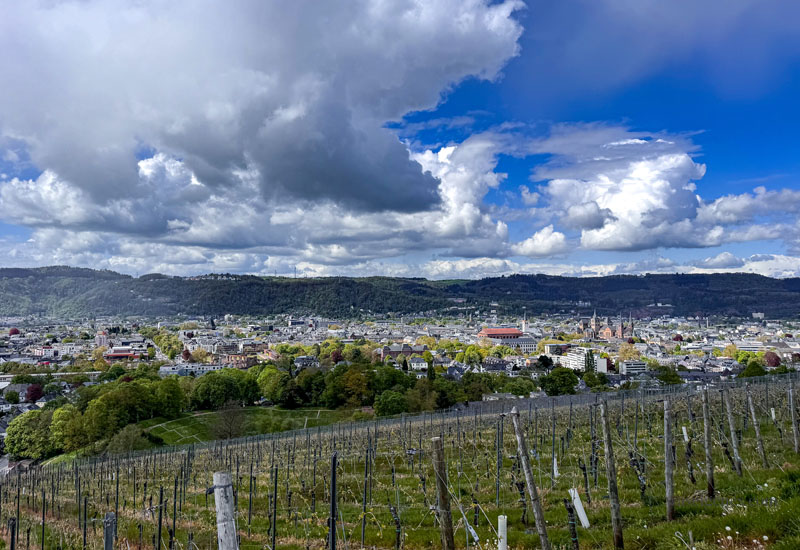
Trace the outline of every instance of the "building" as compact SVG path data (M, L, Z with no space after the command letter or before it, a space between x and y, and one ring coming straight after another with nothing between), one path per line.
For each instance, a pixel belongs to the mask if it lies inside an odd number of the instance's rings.
M596 367L593 351L589 348L576 347L569 350L562 361L562 365L576 371L594 371Z
M109 339L108 335L106 331L98 331L95 337L95 347L108 347L109 343Z
M478 338L501 339L514 339L522 337L523 333L519 330L515 328L491 328L485 327L477 334Z
M421 354L428 349L427 345L392 344L375 351L375 353L380 354L381 360L385 362L387 358L391 357L392 359L396 359L398 356L403 355L407 358L414 354Z
M428 367L427 362L423 358L419 357L413 357L408 360L409 369L415 371L427 371Z
M528 337L506 338L493 337L489 339L493 345L502 345L507 346L521 353L528 354L535 352L537 348L537 341L533 338Z
M620 374L628 376L633 376L641 374L648 371L647 364L645 361L637 360L628 360L620 362Z
M121 346L119 347L115 347L110 349L103 354L104 359L109 362L118 361L120 360L129 361L137 360L141 358L141 353L128 346Z
M320 365L318 358L314 356L297 356L294 361L294 365L296 369L313 368L318 368Z

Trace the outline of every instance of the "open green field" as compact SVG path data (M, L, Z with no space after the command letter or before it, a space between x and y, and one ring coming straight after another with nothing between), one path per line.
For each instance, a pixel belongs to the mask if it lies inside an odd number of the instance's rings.
M336 410L314 409L285 410L274 407L249 407L242 410L243 417L241 426L238 430L240 437L322 426L351 419L353 415L353 410ZM210 441L218 438L220 434L215 429L221 422L221 418L225 413L218 411L187 414L178 419L170 420L155 418L137 424L150 433L162 439L165 445L180 445Z
M83 513L87 514L87 548L101 549L102 535L97 523L108 511L119 513L117 548L168 548L173 523L176 548L216 549L215 496L206 494L215 471L229 471L234 477L236 520L243 550L270 548L273 533L278 549L323 549L328 531L333 453L337 456L336 524L339 549L361 548L362 528L365 548L393 549L398 545L409 550L440 548L440 532L434 513L437 500L431 457L431 438L438 435L444 442L456 547L495 548L497 515L508 515L509 549L540 548L511 419L506 413L516 403L552 548L573 549L564 501L570 488L578 489L591 526L577 528L578 549L613 549L605 441L597 405L560 403L552 410L549 400L521 401L474 406L445 415L329 425L283 434L200 444L173 450L158 449L133 455L84 460L47 467L0 483L0 527L14 514L19 483L21 532L30 528L31 547L40 548L42 492L47 503L44 548L83 548ZM616 467L625 548L645 550L800 549L800 454L796 453L787 391L791 379L773 380L769 386L754 381L751 394L765 453L760 452L745 390L740 386L729 387L733 436L720 391L711 389L708 420L715 485L715 498L708 498L701 395L681 389L670 395L673 413L668 422L674 435L674 520L666 520L665 452L663 395L629 394L624 404L617 394L608 394L608 432ZM742 475L735 470L734 440L741 454ZM553 454L559 475L553 477ZM156 544L160 519L162 540Z

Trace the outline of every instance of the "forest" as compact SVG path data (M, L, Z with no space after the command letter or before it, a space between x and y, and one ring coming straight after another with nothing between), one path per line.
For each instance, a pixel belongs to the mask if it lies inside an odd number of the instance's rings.
M36 315L73 318L113 315L129 316L198 315L219 317L225 314L268 315L287 313L318 315L346 319L391 313L451 312L483 310L495 302L507 313L522 314L523 307L528 314L576 310L578 301L589 315L595 309L602 315L615 315L622 311L641 315L650 314L749 316L754 312L765 312L770 318L792 318L797 316L800 293L800 278L775 279L753 274L704 274L634 275L578 278L540 275L516 275L475 280L430 281L423 279L379 277L355 278L338 277L318 278L267 277L218 274L186 278L152 274L134 277L113 272L65 267L28 268L0 268L0 315Z

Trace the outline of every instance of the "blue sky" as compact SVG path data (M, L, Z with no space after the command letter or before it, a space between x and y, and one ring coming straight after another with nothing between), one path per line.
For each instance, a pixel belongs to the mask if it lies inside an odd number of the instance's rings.
M485 276L521 272L585 276L616 273L746 271L781 277L800 275L800 196L797 128L800 112L800 7L790 1L658 2L654 0L452 1L342 4L233 2L224 7L209 1L198 13L191 3L109 1L29 3L11 8L0 25L0 48L13 53L0 61L7 83L0 96L0 266L69 264L142 274L155 271L181 275L223 271L266 274L423 276L432 278Z

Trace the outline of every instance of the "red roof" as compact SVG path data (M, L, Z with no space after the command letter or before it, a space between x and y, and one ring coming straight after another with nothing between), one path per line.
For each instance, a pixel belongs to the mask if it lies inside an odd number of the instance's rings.
M481 335L491 337L517 337L522 336L523 333L519 330L515 328L484 328L478 333Z

